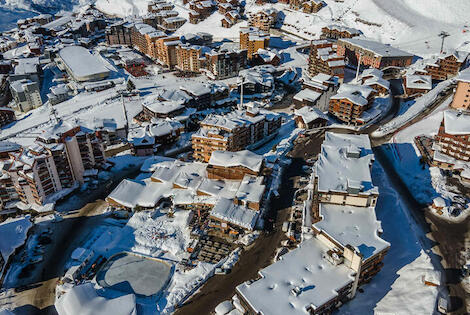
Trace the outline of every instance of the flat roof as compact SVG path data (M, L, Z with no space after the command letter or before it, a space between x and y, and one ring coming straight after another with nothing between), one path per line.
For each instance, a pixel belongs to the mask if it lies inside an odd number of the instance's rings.
M318 181L318 190L324 192L338 192L347 193L349 188L359 189L360 194L378 194L378 188L373 185L370 171L370 167L374 159L374 155L372 151L368 135L339 134L331 132L326 132L324 141L321 147L321 152L314 167ZM359 157L352 157L351 153L359 153Z
M334 265L322 257L330 249L317 239L313 238L300 243L299 247L282 256L280 260L258 272L262 278L250 284L246 282L238 286L236 290L248 303L255 312L266 315L275 314L309 314L308 308L317 308L338 296L338 291L354 281L354 272L343 264ZM300 292L296 295L293 290Z
M444 113L444 122L445 132L452 135L466 135L470 134L470 115L468 115L451 110L446 110Z
M78 80L83 79L97 75L109 75L109 70L105 66L102 61L95 56L90 53L88 49L80 46L69 46L60 50L59 55L64 63L72 73L74 77Z
M376 219L375 207L360 207L321 203L319 209L322 220L314 224L315 227L333 238L338 242L344 246L351 245L357 249L363 256L364 260L373 256L390 247L390 244L378 236L382 231L381 222Z

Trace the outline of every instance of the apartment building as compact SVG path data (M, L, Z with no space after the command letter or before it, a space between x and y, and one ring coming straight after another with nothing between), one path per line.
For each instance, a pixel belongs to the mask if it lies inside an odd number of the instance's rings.
M177 60L176 47L181 43L178 36L167 36L165 37L161 37L156 40L156 48L157 58L159 62L164 66L172 69L178 64Z
M269 8L262 11L259 11L255 13L250 14L249 19L249 26L257 28L262 31L268 33L271 28L274 27L277 21L278 15L278 11L273 8Z
M206 62L205 73L208 77L214 80L219 80L234 77L238 75L239 71L245 68L247 63L247 50L230 50L222 49L218 51L214 50L205 53Z
M337 42L337 54L340 56L344 56L354 65L358 65L358 63L365 66L369 66L374 68L381 69L388 67L406 67L412 64L413 56L414 55L397 48L374 41L356 37L352 38L340 38Z
M176 68L181 71L199 73L201 69L204 65L204 51L208 49L202 49L205 47L188 44L179 44L176 48L176 55L177 63Z
M353 125L361 125L365 122L361 118L364 112L370 108L372 104L374 95L377 92L370 87L363 85L342 84L338 90L336 95L330 97L329 108L329 113L345 123Z
M453 97L452 104L451 102L450 107L459 110L465 110L465 111L469 110L470 104L470 74L466 72L460 75L457 79L457 86L456 91Z
M366 86L368 86L375 90L378 95L385 95L389 93L390 89L390 81L383 79L383 73L381 70L374 68L368 68L363 71L360 76L361 83Z
M333 24L322 28L321 40L322 39L334 39L347 38L351 38L362 35L362 33L360 30L353 28Z
M443 53L425 60L418 61L419 65L415 71L418 74L426 75L430 75L433 80L445 80L457 76L462 67L467 61L469 53L468 52L454 51L450 53Z
M326 132L325 139L321 147L321 152L314 167L314 192L318 197L319 202L326 203L364 207L375 207L379 195L378 188L373 185L370 172L373 163L375 159L372 152L369 139L367 135L343 135L330 132ZM341 167L337 166L341 163Z
M129 133L128 138L131 148L132 153L137 156L141 156L154 155L160 147L168 146L176 142L179 138L184 129L183 125L178 121L171 119L158 119L153 118L150 123L145 123L140 127L132 129Z
M179 29L182 25L186 23L186 19L182 17L178 16L169 16L165 18L164 17L162 24L159 25L158 28L163 31L167 33L172 33Z
M277 133L281 125L281 116L271 112L255 109L242 110L237 110L225 115L210 115L200 122L200 130L192 136L193 157L197 160L207 162L210 160L213 151L241 151Z
M105 161L103 144L93 131L79 126L73 126L60 122L55 126L45 131L36 139L35 144L16 153L11 153L10 157L13 162L8 170L20 200L26 204L41 206L54 200L61 195L56 194L67 189L71 190L76 186L75 182L84 183L86 176L95 169L101 167Z
M8 107L0 107L0 127L2 127L16 120L16 116L15 115L14 110Z
M273 73L275 72L275 68L271 65L263 65L239 71L239 77L237 81L238 89L238 93L242 94L242 86L243 88L243 98L247 97L251 99L262 99L271 96L275 88L274 79Z
M312 42L310 48L310 52L308 64L308 72L310 77L313 77L318 74L321 73L327 74L333 76L337 76L341 81L344 79L344 75L345 61L344 56L345 55L341 56L336 53L336 48L335 44L325 40L317 40Z
M156 45L157 40L161 38L166 37L165 33L158 31L153 27L147 24L143 23L136 23L132 28L131 34L132 44L134 46L141 52L146 55L152 58L158 58L158 54L157 50Z
M143 100L142 106L143 110L138 116L140 117L142 121L150 121L155 118L172 118L181 114L185 111L185 107L181 101L163 101L151 95Z
M325 6L326 6L326 3L324 1L320 0L307 0L309 1L305 1L301 4L302 10L304 13L313 14L311 13L316 13Z
M438 134L435 136L433 148L434 152L433 160L433 164L444 169L459 169L466 162L470 161L470 117L468 114L459 112L452 110L448 110L444 112L444 116L439 128Z
M10 89L13 99L15 103L15 108L19 111L26 112L39 107L43 105L40 94L39 86L37 82L26 79L10 82Z
M259 50L257 49L266 49L269 45L270 35L261 31L255 27L241 27L240 30L240 49L244 49L247 50L247 59L250 60L253 58L253 54Z
M19 198L12 180L10 176L7 171L10 166L11 166L12 162L10 158L10 154L14 153L18 153L22 150L21 146L15 143L7 141L0 141L0 162L2 166L0 169L0 209L3 205L3 207L12 201L18 200Z

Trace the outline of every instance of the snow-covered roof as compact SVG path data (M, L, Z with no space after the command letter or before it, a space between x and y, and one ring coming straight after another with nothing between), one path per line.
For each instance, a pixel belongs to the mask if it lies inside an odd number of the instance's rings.
M258 218L259 212L249 209L245 207L234 204L232 200L224 198L220 198L210 212L210 216L220 219L249 230L253 230L256 224Z
M104 75L105 76L109 75L109 71L101 60L97 57L91 54L88 49L80 46L68 46L60 50L59 55L64 63L72 73L74 77L78 80L84 80L91 77L96 76Z
M364 70L361 75L361 78L369 77L370 76L378 78L382 78L383 76L383 71L379 70L381 69L372 68L368 68Z
M336 95L329 98L332 99L347 99L353 103L357 105L363 106L368 104L368 98L373 91L375 90L370 87L365 85L342 84L338 90Z
M257 54L261 59L262 57L263 61L267 63L272 62L275 57L281 58L276 54L277 53L265 49L259 48L257 52L254 54Z
M352 38L343 38L338 41L345 42L357 46L361 48L369 51L379 56L384 57L411 57L414 55L409 53L389 45L384 44L376 41L360 37L356 37Z
M254 153L248 150L244 150L235 152L217 150L212 152L210 159L208 163L210 165L225 167L236 167L241 166L249 169L255 172L260 172L263 161L263 156Z
M406 87L412 89L420 89L431 90L432 88L432 77L427 75L407 74L406 77Z
M130 294L114 298L106 298L98 295L92 283L89 282L73 287L56 301L55 306L59 315L107 315L111 314L116 315L137 315L136 302L136 298L134 294Z
M172 134L176 134L177 130L183 130L183 125L179 122L172 119L157 119L153 118L151 123L147 123L140 127L131 130L128 135L129 140L135 143L139 143L140 139L144 139L148 137L160 137Z
M145 98L142 104L143 106L147 108L154 113L167 114L184 109L184 104L180 101L160 101L153 95L150 96Z
M27 90L28 86L37 86L37 83L28 79L21 79L23 80L19 80L11 82L10 85L11 89L18 93L25 92L23 91Z
M364 81L364 85L369 86L374 85L378 85L383 87L387 89L387 91L390 87L390 82L380 77L373 77Z
M315 77L310 78L310 81L316 82L321 84L326 83L331 83L330 81L332 78L332 76L324 73L319 73L314 76Z
M4 152L8 152L17 151L22 147L18 144L13 142L2 140L4 141L0 141L0 153Z
M331 132L326 132L324 141L321 147L321 152L315 166L315 171L318 178L318 190L322 192L339 192L348 193L350 189L354 191L359 191L359 194L378 194L378 188L373 185L370 172L370 167L374 159L374 155L372 151L369 139L367 135L338 134Z
M308 314L310 306L314 310L338 296L338 291L354 281L354 272L343 264L333 265L322 256L330 249L314 237L301 243L299 247L282 256L280 260L260 271L261 279L250 283L246 282L236 287L237 291L256 313L263 314Z
M458 81L469 83L470 83L470 71L468 70L464 71L462 71L456 79Z
M338 25L336 24L332 24L325 27L331 30L335 30L341 32L346 32L352 35L360 35L363 33L359 30L354 28Z
M265 190L265 185L263 185L264 177L258 177L250 175L245 175L242 181L236 194L236 198L241 201L248 202L260 203L263 197Z
M17 64L18 63L15 67L15 74L20 75L24 75L37 73L38 71L38 66L40 62L38 57L34 57L30 58L22 58L17 60Z
M158 185L148 180L141 181L125 179L119 183L119 184L111 193L107 198L111 199L123 206L129 208L134 208L138 206L149 208L155 206L166 193L168 196L171 189L171 185Z
M28 231L32 226L30 215L22 217L13 219L8 219L0 224L0 253L6 262L11 254L12 255L17 248L23 245L26 240Z
M433 204L434 206L443 208L446 207L446 203L444 199L441 197L437 197L433 199Z
M452 135L470 135L470 115L468 115L451 110L446 110L444 113L444 122L445 132Z
M324 119L328 121L328 119L327 115L317 108L308 106L304 106L304 107L295 110L295 115L301 117L305 124L307 124L317 119Z
M247 115L246 111L236 110L224 115L208 115L200 124L205 127L208 126L215 127L228 130L232 130L236 128L241 126L245 126L262 121L265 117L265 114L259 114L253 117Z
M310 102L315 102L321 97L321 93L319 93L310 89L303 89L293 96L293 99L297 100L302 102L302 101L306 100ZM326 86L325 89L327 88Z
M314 227L320 230L328 235L344 246L351 245L357 249L362 254L364 261L381 252L391 245L378 236L382 231L381 222L377 220L374 207L359 207L343 205L320 203L319 211L322 220L314 224Z

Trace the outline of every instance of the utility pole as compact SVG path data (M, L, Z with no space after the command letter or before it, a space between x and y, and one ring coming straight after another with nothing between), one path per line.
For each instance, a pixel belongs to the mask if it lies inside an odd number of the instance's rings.
M443 53L444 45L445 38L450 36L450 34L448 32L442 31L438 36L442 38L441 45L440 53L442 54Z
M361 51L360 53L357 67L356 76L356 83L358 80L359 75L360 67L362 60L363 53Z
M126 136L129 131L129 124L127 116L127 113L124 103L123 93L121 93L121 103L123 108L125 121L125 126Z
M239 110L243 110L243 94L244 78L242 75L241 80L240 97L239 108L238 108Z

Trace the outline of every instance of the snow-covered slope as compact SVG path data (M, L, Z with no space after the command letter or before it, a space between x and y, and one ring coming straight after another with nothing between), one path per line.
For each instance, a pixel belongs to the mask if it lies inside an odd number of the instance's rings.
M71 10L76 6L85 4L90 2L90 0L0 0L0 32L6 30L10 29L16 26L16 20L31 17L40 13L48 13L53 14L62 10Z
M285 16L283 29L308 39L318 37L323 26L333 23L341 24L362 30L366 36L388 43L422 56L433 54L439 51L440 45L440 39L437 35L442 31L447 31L452 35L446 39L446 47L455 48L470 38L470 28L464 27L470 24L470 17L467 13L470 9L470 0L454 0L450 1L434 0L349 0L339 4L333 0L324 0L328 5L316 14L307 14L289 9L285 4L267 4L263 6L254 5L254 0L247 0L246 11L253 12L271 7L282 10ZM96 0L97 7L106 12L122 16L146 13L147 0ZM242 22L229 29L220 28L220 15L216 13L206 20L196 25L186 24L178 33L201 31L211 32L218 38L225 36L229 38L238 33L238 28L247 24ZM182 4L180 0L169 0L175 3L175 8L183 17L187 17L188 11ZM370 22L377 25L366 24Z

